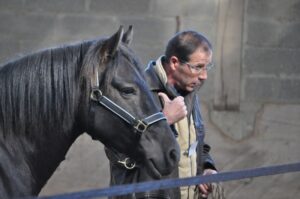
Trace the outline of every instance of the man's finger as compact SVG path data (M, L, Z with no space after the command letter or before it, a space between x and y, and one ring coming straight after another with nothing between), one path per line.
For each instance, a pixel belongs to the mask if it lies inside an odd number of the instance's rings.
M208 192L204 185L205 184L200 184L199 187L201 193L204 194L208 194Z

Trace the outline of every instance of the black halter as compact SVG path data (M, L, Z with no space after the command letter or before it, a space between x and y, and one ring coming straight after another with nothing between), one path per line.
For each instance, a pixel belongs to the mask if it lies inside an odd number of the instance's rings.
M115 103L105 96L103 94L99 88L98 74L98 70L96 70L96 77L95 88L93 88L91 92L90 98L94 101L105 107L113 113L115 114L126 122L134 128L134 133L138 133L140 136L146 131L149 126L161 120L166 120L166 118L162 112L158 112L147 117L143 119L138 119L133 116L124 109ZM121 157L118 152L113 149L109 149L108 157L111 161L112 159L117 163L122 165L127 169L134 169L136 166L136 162L130 158L125 156L126 157Z
M101 90L97 88L93 88L91 92L91 100L95 101L102 105L118 116L132 126L135 130L137 132L141 135L142 133L146 131L149 126L161 120L166 120L166 118L162 112L158 112L147 117L143 119L138 119L133 116L124 109L118 105L102 94Z

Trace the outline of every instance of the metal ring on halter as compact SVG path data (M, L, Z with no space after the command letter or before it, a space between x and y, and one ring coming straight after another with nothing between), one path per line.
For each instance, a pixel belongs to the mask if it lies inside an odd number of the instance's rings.
M130 170L134 168L135 168L136 164L136 163L131 161L130 158L128 158L128 157L123 160L124 161L118 160L118 164L119 163L123 164L125 168Z
M99 99L103 96L101 90L100 90L96 88L95 88L93 89L92 89L91 93L90 98L95 101L99 101Z

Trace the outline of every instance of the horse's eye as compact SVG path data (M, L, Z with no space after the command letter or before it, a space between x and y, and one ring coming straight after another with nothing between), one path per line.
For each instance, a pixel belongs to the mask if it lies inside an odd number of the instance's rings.
M125 87L120 90L120 91L122 95L126 95L126 96L135 94L136 92L134 88L132 87Z

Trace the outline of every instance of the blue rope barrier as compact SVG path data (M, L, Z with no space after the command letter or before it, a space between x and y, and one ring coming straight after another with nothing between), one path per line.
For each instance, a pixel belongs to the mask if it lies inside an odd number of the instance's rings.
M98 197L108 197L128 194L155 190L160 189L164 189L184 186L188 186L197 184L229 181L255 177L266 176L300 171L300 162L295 163L280 165L272 166L241 170L237 171L223 172L211 175L203 176L198 176L186 178L174 179L169 179L146 182L124 185L113 186L108 188L90 190L63 194L58 195L26 198L27 199L86 199Z

